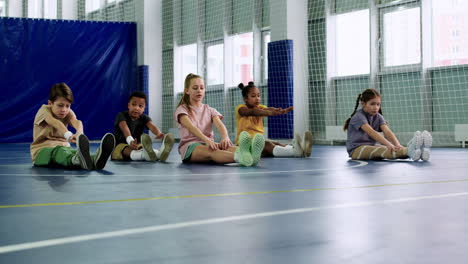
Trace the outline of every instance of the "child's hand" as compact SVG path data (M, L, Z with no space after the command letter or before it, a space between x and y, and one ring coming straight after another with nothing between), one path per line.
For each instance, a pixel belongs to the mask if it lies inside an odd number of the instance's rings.
M231 146L233 145L231 140L229 138L225 138L221 140L219 144L219 148L222 150L226 150Z
M399 144L394 146L395 147L395 151L397 151L403 148L403 146Z
M392 152L396 152L397 150L396 146L395 146L392 144L391 144L386 147Z
M137 139L134 139L129 146L132 150L138 150L138 144Z
M75 143L76 145L76 139L78 136L79 135L75 134L71 136L70 135L69 142L71 143Z
M218 144L219 146L219 144L213 141L210 140L206 142L205 141L206 145L210 148L208 149L215 151L213 150L218 150L219 148Z
M163 139L165 135L164 133L159 133L158 136L157 134L155 138L158 139Z
M282 114L285 114L293 110L293 106L291 106L283 110L285 112Z

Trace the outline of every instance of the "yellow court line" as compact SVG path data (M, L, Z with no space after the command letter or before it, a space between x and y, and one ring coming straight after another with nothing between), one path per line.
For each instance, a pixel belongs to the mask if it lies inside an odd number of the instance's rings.
M54 203L25 204L19 205L1 205L0 209L9 208L32 207L56 206L67 205L95 204L102 203L124 202L156 200L179 199L210 197L239 196L249 195L283 193L304 192L318 191L333 190L349 190L353 189L374 188L386 187L399 186L412 185L423 184L446 183L463 182L467 182L468 179L461 179L459 180L448 180L436 181L420 182L398 183L391 184L371 185L364 186L344 187L317 188L311 189L282 190L274 191L243 192L237 193L227 193L211 194L189 195L177 196L157 197L126 199L105 200L97 201L68 202Z

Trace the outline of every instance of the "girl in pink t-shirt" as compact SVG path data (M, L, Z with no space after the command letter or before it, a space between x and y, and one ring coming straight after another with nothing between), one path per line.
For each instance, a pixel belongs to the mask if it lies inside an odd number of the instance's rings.
M265 144L265 140L262 134L258 134L252 139L247 132L242 132L239 136L239 147L234 146L229 138L227 130L221 120L224 117L215 109L206 104L202 103L205 93L205 89L204 82L201 76L193 74L188 74L184 83L184 93L179 103L174 116L179 125L179 132L181 139L178 149L183 162L207 162L211 161L221 164L237 162L244 166L252 166L254 160L259 160L260 156ZM221 135L222 140L218 143L214 141L213 132L213 123Z

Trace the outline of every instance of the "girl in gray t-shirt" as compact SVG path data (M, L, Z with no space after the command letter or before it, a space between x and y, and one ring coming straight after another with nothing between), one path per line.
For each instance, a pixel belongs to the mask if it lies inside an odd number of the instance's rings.
M382 114L381 107L381 97L379 92L374 89L366 89L363 93L359 94L357 99L355 108L349 119L345 121L344 130L347 130L347 141L346 145L349 156L353 159L369 160L392 159L404 159L409 158L415 161L420 159L427 161L430 155L430 148L432 145L432 137L428 131L416 131L413 137L408 144L408 147L403 147L389 127ZM357 110L360 102L363 108ZM384 132L382 136L379 132Z

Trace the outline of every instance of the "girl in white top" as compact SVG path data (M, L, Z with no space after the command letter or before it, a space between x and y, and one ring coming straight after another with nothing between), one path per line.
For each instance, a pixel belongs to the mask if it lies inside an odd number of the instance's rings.
M185 80L184 87L184 93L177 107L174 117L179 125L179 132L181 139L178 149L183 162L213 162L221 164L237 162L244 166L253 166L253 159L258 160L264 147L265 141L264 137L258 134L252 139L247 132L243 133L239 136L239 147L234 146L229 138L227 130L221 120L224 117L215 109L206 104L202 104L205 93L205 89L204 82L201 76L193 74L188 74ZM213 123L221 135L221 140L219 143L214 141L213 132Z

